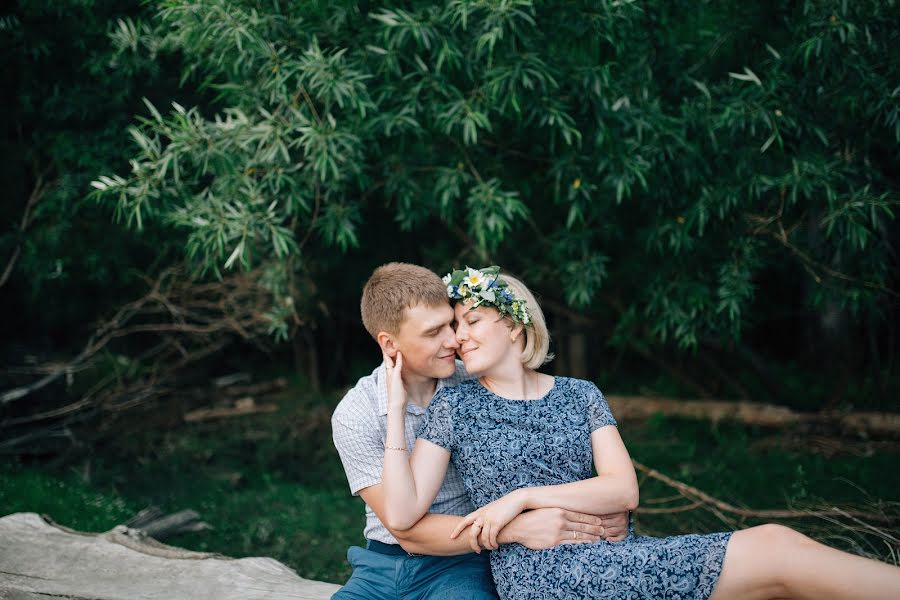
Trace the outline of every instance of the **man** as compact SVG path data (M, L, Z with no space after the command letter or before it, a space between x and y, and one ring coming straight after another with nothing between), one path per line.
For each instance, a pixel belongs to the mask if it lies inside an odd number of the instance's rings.
M467 533L451 540L450 535L463 516L475 510L452 463L429 513L408 530L390 530L383 525L384 503L381 476L385 446L387 403L386 372L383 364L358 382L344 397L332 416L333 438L340 455L353 494L361 496L366 504L366 548L351 547L347 557L354 570L349 582L332 598L337 600L422 598L430 600L496 600L486 552L473 553ZM437 275L422 267L403 263L389 263L376 269L364 287L361 303L362 322L385 354L393 359L399 350L403 355L403 380L409 399L405 433L407 449L413 447L421 418L437 390L470 378L456 359L457 344L453 327L454 310L449 305L446 287ZM550 508L523 513L501 530L498 543L519 543L533 549L549 548L561 543L582 543L619 538L627 532L627 514L597 516Z

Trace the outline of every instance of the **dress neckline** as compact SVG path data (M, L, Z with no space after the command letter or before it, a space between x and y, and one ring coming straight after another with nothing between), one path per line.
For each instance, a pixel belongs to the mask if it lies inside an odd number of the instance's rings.
M502 396L494 392L488 388L477 379L471 380L477 385L491 395L498 399L509 402L536 402L545 400L555 391L559 383L560 378L556 376L553 376L553 384L546 394L539 398L531 399L513 399Z

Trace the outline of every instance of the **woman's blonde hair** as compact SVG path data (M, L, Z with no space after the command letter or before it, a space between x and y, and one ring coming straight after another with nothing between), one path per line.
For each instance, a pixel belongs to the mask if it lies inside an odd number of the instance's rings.
M531 369L537 369L553 359L553 355L549 353L550 336L543 313L534 295L522 281L506 274L502 274L501 279L506 281L517 299L526 303L530 314L531 320L530 324L524 327L523 332L525 336L525 345L521 359L525 367Z

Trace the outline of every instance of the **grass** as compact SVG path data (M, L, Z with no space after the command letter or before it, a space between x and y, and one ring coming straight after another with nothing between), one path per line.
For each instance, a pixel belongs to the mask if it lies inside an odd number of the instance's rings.
M342 583L350 573L345 558L347 546L362 543L363 503L350 495L330 434L329 416L337 397L311 398L285 393L278 413L196 424L176 423L126 433L63 465L8 462L0 467L0 514L24 511L47 514L62 525L84 531L106 531L151 504L170 512L194 508L213 529L166 539L166 543L196 550L217 552L231 556L272 556L296 570L303 577ZM900 479L893 477L898 457L897 448L884 448L870 455L859 455L859 445L848 446L852 451L828 456L767 431L735 424L714 424L658 417L643 423L622 423L622 435L635 459L733 504L758 508L818 505L884 506L900 499ZM638 515L639 531L656 535L724 530L730 527L708 511L698 510L672 515ZM884 546L883 540L853 541L841 533L830 535L822 522L812 522L805 529L835 545L889 559L898 549ZM673 495L673 491L652 480L642 484L642 502ZM734 523L741 527L756 523L746 520Z

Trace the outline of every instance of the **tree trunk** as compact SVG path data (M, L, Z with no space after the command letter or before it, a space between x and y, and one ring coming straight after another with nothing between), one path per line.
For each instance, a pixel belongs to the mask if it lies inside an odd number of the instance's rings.
M20 600L45 599L49 597L86 600L326 600L338 589L337 585L303 579L290 569L274 559L261 557L234 559L214 554L189 551L159 543L139 531L120 526L101 534L80 533L53 524L34 513L15 513L0 519L0 598Z
M656 414L678 417L717 421L728 420L765 427L785 427L793 425L815 425L865 437L873 436L891 438L900 438L900 413L857 412L853 413L800 413L781 406L743 401L739 402L708 400L694 400L658 397L606 395L606 399L617 419L644 419Z

